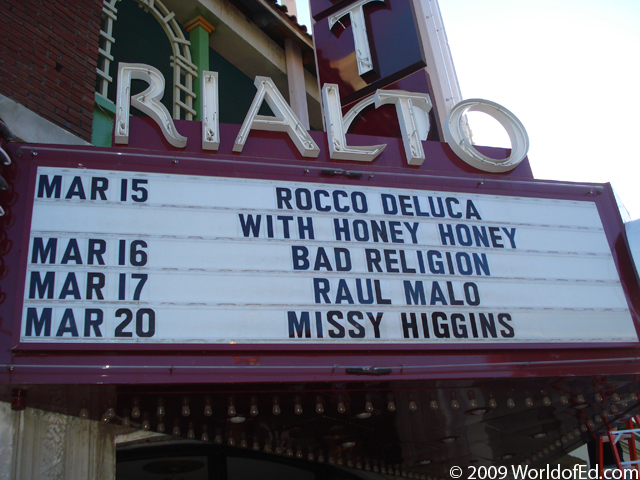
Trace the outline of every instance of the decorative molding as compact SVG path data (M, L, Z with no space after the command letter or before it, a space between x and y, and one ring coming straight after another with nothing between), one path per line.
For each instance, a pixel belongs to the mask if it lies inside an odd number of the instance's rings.
M98 80L98 84L97 93L107 99L108 86L113 80L109 74L110 66L114 59L111 53L111 47L115 41L113 34L113 24L117 17L117 10L116 3L121 0L103 0L102 23L102 27L100 33L99 57L97 70Z
M193 120L196 115L193 105L195 97L193 86L198 74L196 65L191 61L190 42L185 38L180 26L176 20L174 12L170 11L160 0L135 0L144 11L150 13L159 22L166 34L171 44L173 54L170 58L174 71L173 86L173 110L172 115L174 119L180 119ZM114 80L109 74L110 65L114 59L110 52L111 46L115 41L112 34L113 24L117 17L117 10L116 3L120 0L103 0L103 29L100 33L101 37L104 41L104 46L99 49L100 56L97 71L100 78L97 93L106 98L107 86Z
M187 32L190 32L197 27L202 27L210 35L216 28L204 18L199 15L190 21L184 24L183 26Z

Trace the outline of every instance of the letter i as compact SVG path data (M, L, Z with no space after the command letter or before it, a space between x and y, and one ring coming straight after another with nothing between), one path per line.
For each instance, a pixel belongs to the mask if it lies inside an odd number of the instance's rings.
M452 256L450 252L446 252L445 254L447 262L447 265L449 269L449 273L450 275L454 275L455 273L453 261Z
M322 312L315 312L316 320L317 338L323 338L322 314Z
M267 225L267 234L268 238L274 238L273 223L273 219L272 215L266 215Z

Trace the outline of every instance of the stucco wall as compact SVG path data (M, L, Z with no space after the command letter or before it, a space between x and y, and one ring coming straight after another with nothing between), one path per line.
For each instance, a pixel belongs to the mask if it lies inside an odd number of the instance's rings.
M0 402L0 480L34 479L59 480L85 479L92 480L115 480L115 436L130 430L120 427L30 408L20 412L13 412L8 403Z

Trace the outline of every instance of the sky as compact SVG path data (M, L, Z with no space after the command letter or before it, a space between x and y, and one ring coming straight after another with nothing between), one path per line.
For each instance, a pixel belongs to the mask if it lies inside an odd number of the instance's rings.
M632 220L640 218L640 120L637 113L640 109L640 0L440 0L439 3L463 98L483 98L500 104L515 114L525 126L530 140L529 159L535 178L540 179L603 183L610 182ZM476 145L509 146L508 137L496 122L481 113L474 113L470 119ZM297 0L299 22L309 25L308 0Z

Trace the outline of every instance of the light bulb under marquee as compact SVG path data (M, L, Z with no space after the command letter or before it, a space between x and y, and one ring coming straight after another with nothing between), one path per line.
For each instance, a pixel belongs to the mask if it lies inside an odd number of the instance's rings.
M343 401L340 399L338 403L337 408L338 413L343 414L346 412L346 407Z
M137 398L132 399L132 404L131 417L135 419L139 418L141 413L140 411L139 404L139 399Z
M365 398L365 411L369 413L373 412L374 408L372 403L370 395L367 395Z

